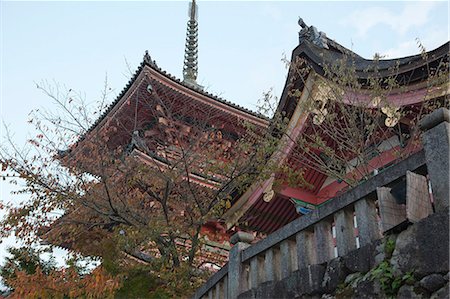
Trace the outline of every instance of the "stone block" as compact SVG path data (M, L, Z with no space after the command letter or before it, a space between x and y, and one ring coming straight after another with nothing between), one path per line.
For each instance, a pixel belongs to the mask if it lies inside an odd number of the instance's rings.
M442 287L446 282L442 275L438 274L431 274L421 279L419 283L421 287L432 293L436 291Z
M413 286L409 285L403 285L399 290L397 294L397 298L400 299L415 299L424 298L422 294L418 293L416 293Z
M247 291L240 294L239 294L237 298L240 299L255 299L259 297L256 297L256 291L255 289L251 289Z
M449 284L447 283L446 285L431 295L430 299L448 299L449 297Z
M268 281L270 282L265 282L259 285L259 286L256 291L256 298L265 298L269 299L273 298L277 298L278 296L276 293L276 283L272 281Z
M348 271L344 264L343 259L339 257L332 260L328 263L325 271L324 276L322 283L322 286L326 292L330 293L334 292L338 285L344 282L347 275Z
M435 273L447 273L449 270L449 217L447 210L432 215L411 226L406 230L399 234L396 241L396 247L392 256L391 262L396 274L404 274L412 270L417 279Z
M354 234L354 225L353 220L354 216L353 210L344 209L335 213L334 217L335 221L336 243L337 250L338 256L345 256L349 252L356 249L356 240Z
M375 263L376 247L381 242L379 240L372 243L350 252L342 259L345 266L350 273L360 272L365 273L369 271Z
M347 285L352 284L356 285L356 283L354 284L355 281L359 281L363 276L363 274L358 272L357 273L353 273L348 275L345 279L344 283Z
M380 296L380 290L379 285L375 282L371 280L363 280L359 281L354 290L354 298L379 298Z
M324 293L322 286L322 281L324 276L325 270L325 266L318 264L314 265L311 265L307 267L294 272L294 275L298 275L298 287L299 285L298 291L299 295L315 295Z
M299 293L299 277L298 275L292 274L286 278L281 281L282 285L281 286L284 290L283 294L285 294L286 298L292 298L298 295Z
M377 266L381 263L386 259L385 244L384 242L379 242L375 249L374 263L372 268ZM392 253L391 254L392 256Z

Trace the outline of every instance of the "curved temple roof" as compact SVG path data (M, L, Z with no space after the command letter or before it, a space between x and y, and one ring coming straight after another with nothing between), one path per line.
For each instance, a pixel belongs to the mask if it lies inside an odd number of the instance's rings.
M409 85L423 81L428 77L427 65L436 66L441 62L448 63L449 59L450 46L450 42L445 43L439 47L433 50L419 54L395 59L366 59L327 37L319 35L323 44L322 46L310 37L306 38L302 36L302 32L300 32L300 40L299 45L292 51L291 61L300 58L305 59L317 74L324 75L326 66L331 66L338 61L345 61L354 69L359 80L363 82L369 78L374 76L374 71L376 71L376 77L387 77L395 75L397 81L402 85ZM278 107L278 111L292 112L293 104L293 100L288 96L293 84L298 85L302 83L293 81L292 74L292 69L290 69L280 100ZM294 88L302 89L301 85Z
M209 98L218 103L227 105L232 109L238 110L242 113L259 119L263 122L267 122L269 121L268 117L256 112L252 111L241 106L233 103L222 98L205 91L200 87L185 82L175 77L158 67L155 61L151 59L151 57L146 50L143 60L134 74L127 84L122 90L117 97L108 107L99 118L98 118L78 141L79 142L83 140L89 132L90 132L99 125L120 101L125 95L128 91L133 85L139 76L146 66L151 68L171 81L184 87L189 89L202 96L205 96Z

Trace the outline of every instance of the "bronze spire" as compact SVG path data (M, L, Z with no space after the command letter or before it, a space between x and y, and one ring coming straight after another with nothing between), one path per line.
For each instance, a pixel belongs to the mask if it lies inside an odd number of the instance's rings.
M192 1L189 6L189 19L187 23L187 30L186 39L184 60L183 75L183 82L193 86L200 87L196 82L198 70L198 25L197 21L198 15L198 8L195 0Z

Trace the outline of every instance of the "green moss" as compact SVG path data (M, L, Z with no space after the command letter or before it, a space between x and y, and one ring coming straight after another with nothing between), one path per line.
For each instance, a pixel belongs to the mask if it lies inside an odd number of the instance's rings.
M392 266L388 260L385 260L376 267L369 272L371 279L379 282L382 290L389 297L395 297L398 291L402 285L407 284L414 284L415 280L413 273L409 272L402 276L395 275L394 270Z
M388 258L392 257L392 255L395 249L396 243L396 239L393 237L389 237L386 241L384 251L385 249L385 254L387 259Z

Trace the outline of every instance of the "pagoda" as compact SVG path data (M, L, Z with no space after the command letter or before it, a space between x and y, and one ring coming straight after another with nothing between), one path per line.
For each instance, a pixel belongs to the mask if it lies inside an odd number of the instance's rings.
M215 169L220 165L235 162L235 169L245 166L244 161L249 154L240 152L235 143L248 132L249 125L257 132L265 132L270 124L268 118L206 92L197 82L198 64L198 10L195 0L190 4L182 80L178 79L160 68L147 51L137 70L122 91L90 128L69 149L59 152L59 160L75 174L88 173L103 180L125 185L117 193L110 196L99 183L86 192L85 206L81 209L70 209L47 230L42 235L43 239L66 248L77 249L75 237L69 236L66 225L92 214L93 209L111 220L100 228L107 232L122 224L127 225L134 221L151 225L153 219L146 219L145 210L163 209L161 202L147 197L142 197L142 211L133 214L122 201L120 192L128 194L126 186L131 179L121 169L121 164L133 165L136 172L150 177L145 186L139 182L134 185L141 193L152 192L152 186L172 181L177 185L180 203L166 207L178 217L172 221L185 224L203 215L194 214L188 202L195 202L200 208L211 209L209 203L197 202L198 198L210 196L214 201L216 197L230 198L233 203L238 193L231 183L234 178L229 176L226 171ZM228 254L230 234L217 218L212 217L201 227L199 232L210 250L202 253L203 263L214 260L216 264L222 265ZM88 239L93 248L83 253L95 255L103 234L96 229ZM92 199L99 195L110 199L110 205L96 204ZM146 253L128 251L129 256L145 261ZM176 244L189 247L191 243L176 236ZM109 170L112 163L118 165L116 170ZM101 161L103 157L111 157L111 161ZM230 187L223 187L224 182L230 183ZM120 215L132 215L126 219ZM164 181L166 175L173 177ZM101 169L108 164L107 171ZM187 169L179 169L182 164ZM156 199L160 194L152 194Z

